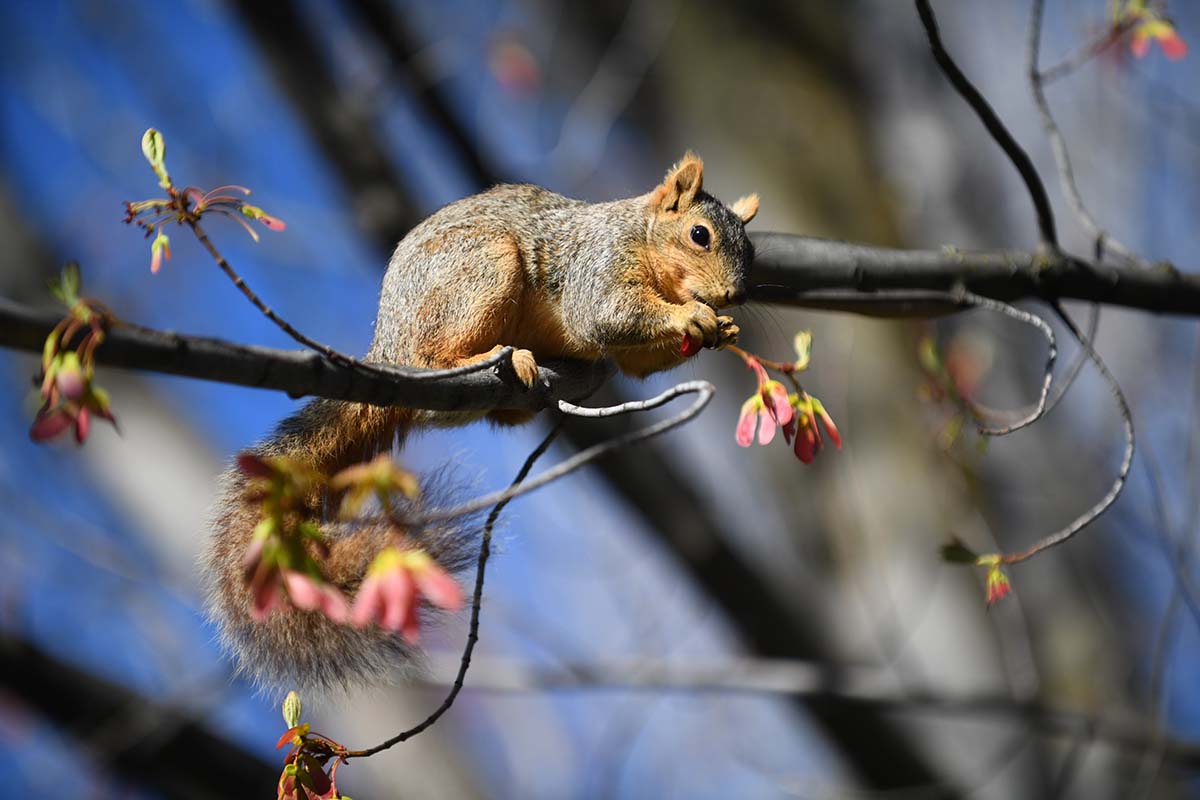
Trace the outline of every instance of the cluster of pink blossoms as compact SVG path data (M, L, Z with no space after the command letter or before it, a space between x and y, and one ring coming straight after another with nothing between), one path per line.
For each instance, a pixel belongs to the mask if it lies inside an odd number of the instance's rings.
M460 609L463 604L463 593L457 582L451 577L424 551L394 547L384 551L375 558L357 595L350 619L357 627L364 627L375 621L384 629L399 633L406 641L416 644L419 637L419 623L417 611L423 598L436 607L452 611Z
M277 749L290 745L277 785L277 800L351 800L337 788L337 773L339 766L347 761L348 751L344 746L312 730L309 724L300 722L302 706L299 696L293 691L284 700L282 709L285 723L289 726L277 742Z
M43 401L30 430L30 438L37 442L52 439L72 428L77 443L82 444L88 436L92 416L97 416L115 425L108 394L94 382L94 349L104 340L107 313L97 302L80 298L79 293L81 281L77 265L69 265L52 289L55 296L69 308L69 314L49 333L43 348L40 394Z
M1139 59L1145 57L1149 52L1152 42L1156 42L1167 58L1173 61L1181 60L1187 55L1188 47L1173 23L1162 10L1146 0L1127 0L1123 3L1114 3L1113 31L1129 30L1129 41L1130 51Z
M158 178L160 187L166 191L167 197L125 203L126 215L124 221L142 228L146 238L152 238L150 271L157 274L164 261L171 259L170 239L162 229L169 223L195 223L202 215L211 213L225 216L241 224L255 241L259 240L258 234L245 220L256 220L272 231L283 231L286 227L284 222L229 192L238 192L245 196L251 194L248 188L236 185L225 185L205 193L191 186L178 190L165 167L165 140L160 132L152 128L146 131L142 140L143 154Z
M754 442L756 431L759 445L767 445L774 439L777 429L782 432L785 442L792 447L796 457L805 464L811 463L824 445L818 425L818 419L831 441L841 450L842 441L835 423L817 398L801 390L789 393L783 384L770 378L760 360L751 355L743 359L755 373L758 383L758 390L743 403L737 425L735 439L740 446L749 447Z
M376 623L414 643L419 639L419 609L423 601L453 612L463 607L463 593L455 580L423 550L398 544L381 552L372 563L352 605L335 585L323 579L319 559L328 554L323 535L311 518L315 515L305 502L324 478L281 457L266 457L246 453L239 456L238 465L244 475L258 482L259 488L250 498L260 502L264 513L244 557L244 576L251 599L250 614L255 621L264 621L276 610L296 609L320 613L336 623L351 623L361 628ZM395 488L408 494L410 477L387 459L350 467L327 481L329 486L345 491L345 499L356 508L365 493Z

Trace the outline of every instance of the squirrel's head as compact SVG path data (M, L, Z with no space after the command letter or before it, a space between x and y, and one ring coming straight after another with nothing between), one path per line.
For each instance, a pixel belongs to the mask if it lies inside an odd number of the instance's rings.
M703 162L690 150L667 174L663 182L649 194L648 225L649 252L653 270L667 299L679 303L694 299L716 308L745 302L748 271L754 256L754 248L746 234L745 226L757 213L759 201L756 194L743 197L729 207L702 190Z

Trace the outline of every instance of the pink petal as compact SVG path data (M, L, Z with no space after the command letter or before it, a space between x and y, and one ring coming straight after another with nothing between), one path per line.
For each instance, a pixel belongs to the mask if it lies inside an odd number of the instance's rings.
M273 471L270 465L260 457L252 453L244 452L237 455L237 465L239 469L245 476L255 478L262 478L271 476Z
M808 411L808 424L806 427L811 430L813 438L815 442L815 451L819 452L823 445L820 429L817 423L817 416L811 404Z
M86 406L79 410L75 423L75 437L78 444L83 444L87 437L90 427L90 413Z
M263 212L258 218L260 222L273 231L282 231L286 228L286 224L281 220Z
M317 800L329 800L333 797L332 792L332 784L327 774L320 768L319 764L309 762L308 774L312 782L312 787L309 791L309 795L316 791L316 796Z
M735 437L738 444L743 447L749 447L753 441L757 416L757 397L753 397L743 404L737 425Z
M380 579L376 577L369 577L361 585L354 602L351 614L351 621L355 626L360 628L365 627L378 617L382 610L384 601Z
M1150 44L1148 35L1140 32L1135 32L1130 46L1132 53L1138 58L1142 58L1148 53Z
M823 409L820 413L820 418L831 440L839 450L842 448L842 441L840 434L836 425L830 416Z
M321 598L321 610L324 615L333 622L340 624L345 623L350 615L350 606L344 595L334 586L327 584L322 587Z
M284 585L289 598L295 607L302 610L313 611L321 608L322 600L322 593L321 586L309 576L294 570L284 570Z
M758 412L758 419L759 423L758 434L758 441L760 445L767 445L772 441L775 435L777 426L770 412L765 408Z
M409 609L401 630L401 637L411 644L417 644L419 640L420 626L416 605L414 603Z
M33 441L44 441L56 437L73 424L74 420L65 409L59 409L50 413L39 413L30 430L30 436Z
M1173 61L1179 60L1185 57L1188 51L1188 47L1185 41L1176 33L1173 32L1170 34L1159 38L1159 44L1167 58Z
M415 596L416 588L409 573L404 568L397 568L383 579L384 611L380 621L381 626L387 629L398 632L402 630L412 609L415 605Z
M819 445L811 423L803 425L797 433L794 448L794 453L803 463L808 464L812 463Z
M261 563L266 540L261 538L255 538L246 549L243 558L243 569L248 577L253 574Z
M417 588L433 605L451 611L457 611L464 605L463 593L458 583L447 573L435 564L431 564L428 568L421 570L414 576Z
M252 602L250 613L253 620L257 622L263 622L279 603L279 572L273 569L264 578L252 584Z
M786 388L780 383L776 381L769 384L769 391L764 393L763 398L764 402L777 423L781 425L787 424L792 418L794 412L789 400Z
M156 274L160 271L163 259L162 254L162 249L157 247L152 247L152 258L150 267L152 274Z

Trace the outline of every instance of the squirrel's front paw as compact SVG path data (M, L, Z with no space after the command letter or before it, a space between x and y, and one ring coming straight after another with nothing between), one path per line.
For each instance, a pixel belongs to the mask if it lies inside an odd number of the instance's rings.
M532 352L526 349L513 349L511 362L517 376L527 388L532 388L538 378L538 366Z
M683 306L685 316L684 325L684 332L694 340L702 342L705 348L715 348L718 343L720 325L715 311L710 307L697 301L693 301Z
M723 349L730 345L736 344L740 330L739 326L733 321L732 317L726 316L718 316L718 322L717 341L715 345L715 349Z

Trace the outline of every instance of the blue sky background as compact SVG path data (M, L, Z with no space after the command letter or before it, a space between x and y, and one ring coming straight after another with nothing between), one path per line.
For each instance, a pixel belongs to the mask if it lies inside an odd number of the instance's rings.
M168 166L178 181L203 187L235 182L254 188L253 201L289 223L282 235L265 231L257 246L235 225L216 221L208 231L249 283L286 318L317 339L354 354L367 349L385 254L372 247L357 227L350 199L287 103L231 7L203 0L166 4L12 1L0 4L0 188L51 260L30 270L42 280L69 258L82 262L85 287L124 317L147 325L277 347L293 344L239 296L183 230L171 231L174 256L157 276L149 274L149 244L120 223L123 201L152 196L157 186L138 148L142 130L153 125L166 135ZM200 611L196 584L179 586L163 548L152 543L158 532L113 497L97 470L138 471L138 460L99 466L68 445L36 446L28 441L32 361L26 354L0 354L0 538L6 625L54 655L158 698L200 710L228 736L270 760L280 726L275 705L229 675ZM647 655L686 661L738 652L722 620L639 528L640 520L586 473L513 505L488 593L496 618L483 650L542 662ZM835 783L840 767L789 707L769 699L659 696L615 692L542 698L571 762L531 783L533 746L507 741L508 700L466 696L451 729L477 776L497 796L680 796L775 796L783 791L773 773L816 775ZM462 1L442 4L397 3L430 43L452 37L457 55L445 95L492 163L515 177L599 198L644 191L660 172L649 137L622 120L600 134L606 165L581 192L544 157L573 99L549 94L533 99L504 93L487 66L488 45L496 31L517 31L537 56L549 47L557 30L531 6ZM1106 208L1135 249L1187 265L1197 251L1197 129L1170 92L1196 95L1197 54L1174 66L1154 54L1116 91L1081 88L1065 104L1080 136L1083 104L1143 120L1124 156L1145 161L1103 185L1138 212L1134 223ZM1195 500L1177 441L1192 435L1195 398L1185 390L1197 360L1194 322L1164 322L1148 331L1118 314L1111 331L1146 331L1139 343L1180 380L1142 380L1131 345L1101 336L1128 377L1147 451L1164 453L1166 507L1180 520ZM206 463L222 461L263 435L297 404L282 395L173 378L143 376L120 385L172 418ZM109 784L104 769L49 725L0 714L0 783L16 796L140 796ZM1130 491L1099 539L1109 563L1131 563L1112 582L1129 604L1122 625L1160 619L1172 588L1157 540L1147 532L1154 508L1144 470L1136 468ZM377 121L406 190L424 214L476 188L427 127L403 87L387 86ZM463 481L481 490L505 484L542 432L538 426L498 433L481 426L417 437L405 457L418 468L455 464ZM1167 718L1178 733L1200 736L1200 700L1190 668L1200 654L1196 626L1183 614L1169 659ZM349 82L372 68L371 55L348 48L348 22L336 2L310 0L304 10L327 37L334 71ZM765 489L749 472L717 490L733 516L755 509L761 529L787 525L758 502ZM966 37L998 18L1018 37L1025 12L958 10L948 15L950 29ZM1024 132L1037 131L1017 87L1000 81L984 88ZM750 735L741 755L725 740L687 735L714 718ZM1047 30L1050 52L1066 52L1082 33L1070 15L1058 15ZM965 59L980 69L1019 72L1004 51L980 43ZM1083 381L1071 414L1086 420L1106 398L1099 383ZM1200 47L1200 17L1193 6L1176 3L1182 30ZM700 364L635 388L646 394L709 369ZM727 437L731 420L711 413L697 435ZM436 644L453 654L462 627L452 625ZM1104 175L1112 169L1094 152L1083 163ZM1163 112L1137 112L1145 102L1162 104ZM132 399L116 392L117 414ZM168 485L172 474L149 476Z

